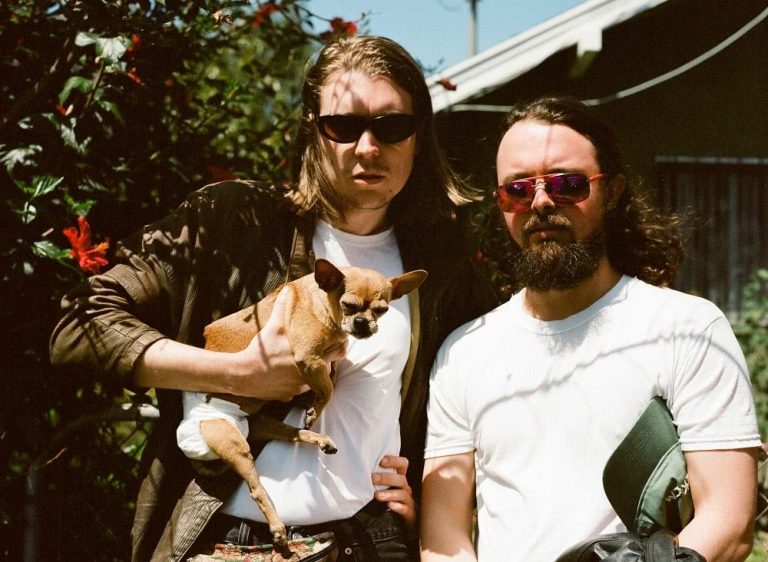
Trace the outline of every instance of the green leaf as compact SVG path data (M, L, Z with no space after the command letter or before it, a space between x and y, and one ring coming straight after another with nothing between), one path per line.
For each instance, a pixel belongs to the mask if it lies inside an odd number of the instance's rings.
M40 176L33 178L32 185L34 189L32 196L32 198L36 198L51 192L63 181L63 177L56 178L49 176Z
M33 253L38 256L58 260L69 259L70 252L71 251L65 248L61 248L49 240L41 240L34 243L32 249Z
M59 103L63 105L68 98L72 90L76 90L86 94L92 87L93 85L92 80L78 76L73 76L68 79L59 95Z
M72 214L77 215L87 215L91 208L95 205L96 201L90 199L77 201L71 199L67 201L70 210Z
M95 43L99 37L96 33L88 32L79 32L75 39L75 45L82 47L87 46Z
M116 103L109 101L99 101L98 105L110 112L121 125L125 125L124 119L118 105Z
M104 60L108 63L117 63L119 60L125 53L131 42L129 38L121 36L106 38L96 38L96 48L97 60Z
M32 222L37 216L37 208L29 202L26 202L21 209L13 209L15 213L19 216L23 224L28 224Z
M0 152L0 163L4 165L7 171L11 172L15 166L20 165L24 166L34 164L32 157L41 152L43 148L39 145L28 145L30 146L10 150L5 152Z
M52 427L58 426L61 420L59 412L54 408L50 408L47 416Z

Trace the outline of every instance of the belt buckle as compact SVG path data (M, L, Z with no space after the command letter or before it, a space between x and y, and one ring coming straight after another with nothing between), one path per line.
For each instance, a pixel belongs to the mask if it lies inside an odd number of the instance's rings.
M288 540L293 540L306 538L306 534L301 526L286 526L286 532Z

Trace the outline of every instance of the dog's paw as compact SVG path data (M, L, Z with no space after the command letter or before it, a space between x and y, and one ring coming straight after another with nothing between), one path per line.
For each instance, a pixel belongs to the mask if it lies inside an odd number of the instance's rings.
M325 437L319 441L318 446L325 454L336 454L338 450L334 442L328 437Z
M306 410L304 418L304 429L310 429L313 424L314 424L318 417L317 410L313 407L311 407Z
M272 541L275 548L281 552L290 552L288 545L288 540L287 533L286 529L284 525L276 526L270 526L270 531L272 535Z

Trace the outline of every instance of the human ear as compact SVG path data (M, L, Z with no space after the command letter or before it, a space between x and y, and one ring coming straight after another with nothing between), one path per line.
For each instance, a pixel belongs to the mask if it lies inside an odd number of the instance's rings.
M606 210L613 210L615 207L624 191L626 184L626 178L624 174L618 174L613 178L612 178L608 184L608 188L606 200Z

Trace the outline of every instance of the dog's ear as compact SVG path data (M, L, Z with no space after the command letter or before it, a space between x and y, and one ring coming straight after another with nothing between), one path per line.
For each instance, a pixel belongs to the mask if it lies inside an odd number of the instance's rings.
M330 262L324 259L319 259L315 261L314 268L314 278L320 288L326 292L330 292L340 286L344 280L344 274L335 266Z
M414 270L397 277L390 278L389 281L392 286L392 293L391 300L397 299L411 292L419 287L427 277L427 272L424 270Z

